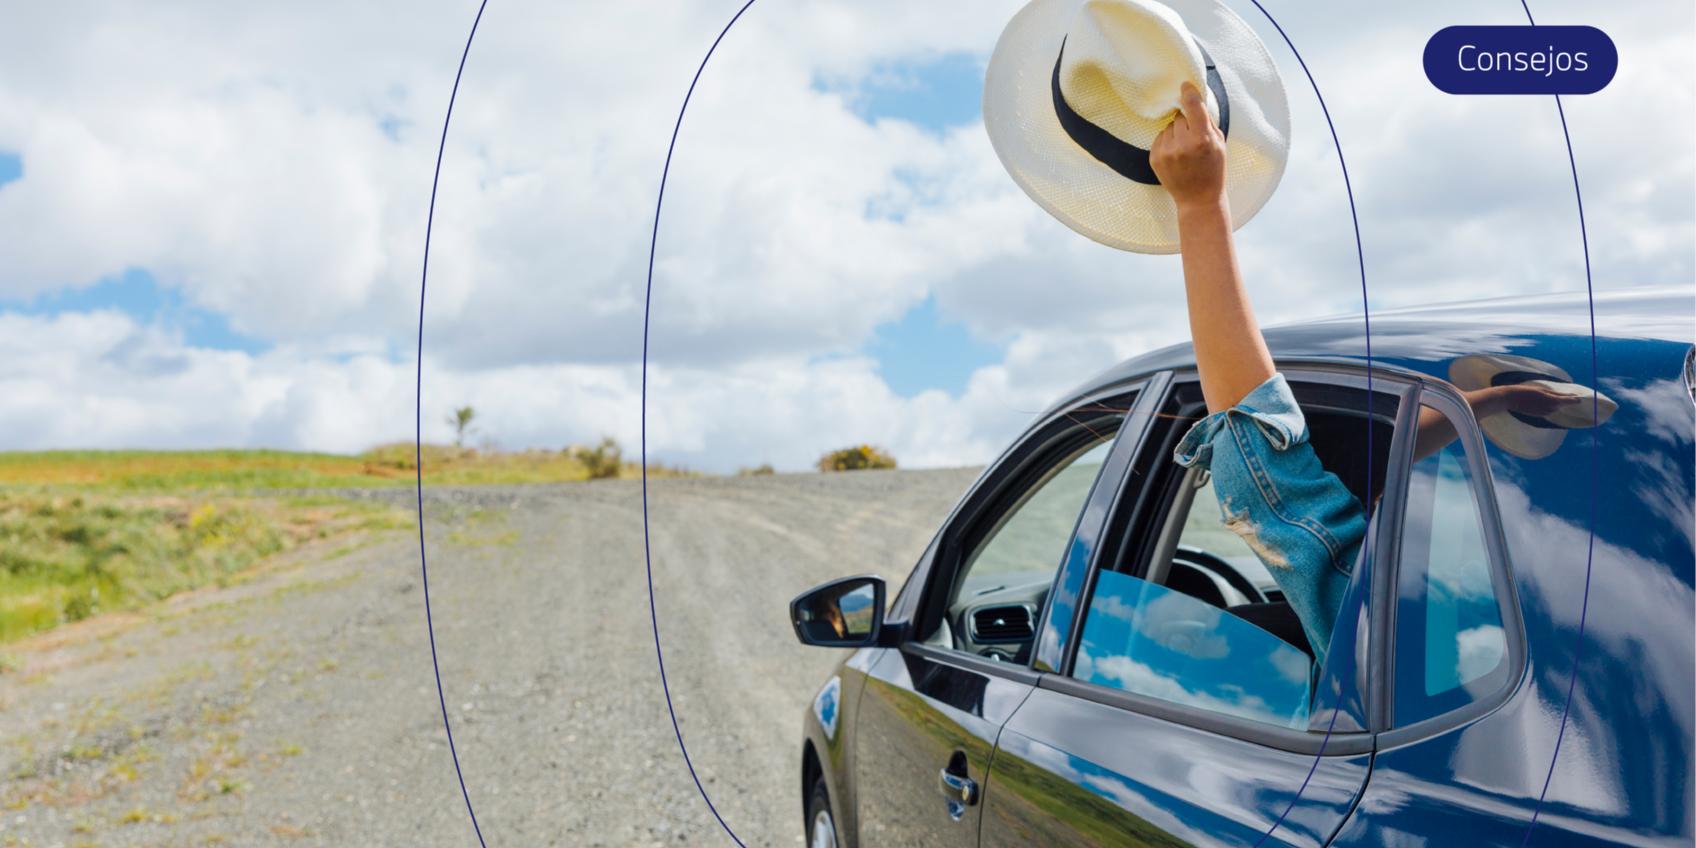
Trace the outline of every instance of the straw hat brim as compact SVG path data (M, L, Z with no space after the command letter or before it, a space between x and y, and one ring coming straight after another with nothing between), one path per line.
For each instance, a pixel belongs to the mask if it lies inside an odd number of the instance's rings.
M1062 42L1082 0L1034 0L1017 13L999 39L987 69L982 114L994 149L1014 181L1045 210L1082 235L1112 247L1140 253L1167 254L1178 252L1176 210L1164 187L1134 182L1111 169L1075 143L1062 127L1054 108L1052 75ZM1227 194L1234 226L1240 227L1260 211L1279 184L1287 162L1290 128L1287 96L1271 55L1247 23L1216 0L1165 0L1214 61L1229 99L1232 120L1227 138Z

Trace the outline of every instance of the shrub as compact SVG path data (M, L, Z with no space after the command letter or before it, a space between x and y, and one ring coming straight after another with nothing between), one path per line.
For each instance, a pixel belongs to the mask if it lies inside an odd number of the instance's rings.
M611 437L605 437L598 445L592 448L579 446L571 448L572 456L584 466L590 479L607 479L619 477L624 465L621 446Z
M773 466L769 463L763 463L757 466L740 468L737 472L737 476L769 476L775 474Z
M897 467L896 459L883 449L870 445L858 445L826 452L818 461L818 469L822 472L827 472L876 469L893 469Z

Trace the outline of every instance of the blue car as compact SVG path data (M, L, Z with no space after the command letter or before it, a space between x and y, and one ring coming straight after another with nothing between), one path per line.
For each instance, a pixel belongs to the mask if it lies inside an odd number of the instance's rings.
M1370 527L1327 650L1315 652L1267 569L1278 557L1230 522L1205 472L1173 462L1173 446L1205 409L1187 345L1135 358L1092 380L1040 416L972 485L892 599L878 577L850 577L805 592L790 607L797 636L807 644L851 649L809 708L798 766L810 846L1207 846L1692 845L1693 714L1696 710L1696 590L1692 291L1643 289L1596 297L1594 346L1588 300L1566 296L1490 301L1372 315L1370 369L1359 317L1267 330L1270 347L1304 412L1316 455L1370 510ZM1479 408L1480 389L1530 382L1583 394L1577 410L1541 416Z

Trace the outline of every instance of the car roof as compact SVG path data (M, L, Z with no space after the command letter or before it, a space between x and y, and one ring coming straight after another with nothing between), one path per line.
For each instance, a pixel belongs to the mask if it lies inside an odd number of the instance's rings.
M1476 300L1370 312L1371 362L1379 365L1437 374L1451 359L1468 354L1515 351L1523 354L1551 339L1590 336L1591 306L1584 292ZM1594 300L1595 331L1599 347L1618 341L1649 341L1689 347L1696 338L1696 288L1673 286L1630 288L1598 293ZM1275 360L1365 363L1367 356L1367 322L1357 313L1268 328L1263 332ZM1081 384L1058 406L1158 371L1194 368L1193 347L1187 342L1158 349L1121 362Z

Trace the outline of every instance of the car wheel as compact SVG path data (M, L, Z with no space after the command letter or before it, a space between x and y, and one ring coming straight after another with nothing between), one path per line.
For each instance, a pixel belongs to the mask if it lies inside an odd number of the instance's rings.
M807 819L808 824L807 843L810 848L835 848L839 845L825 782L822 776L814 782L809 797Z

